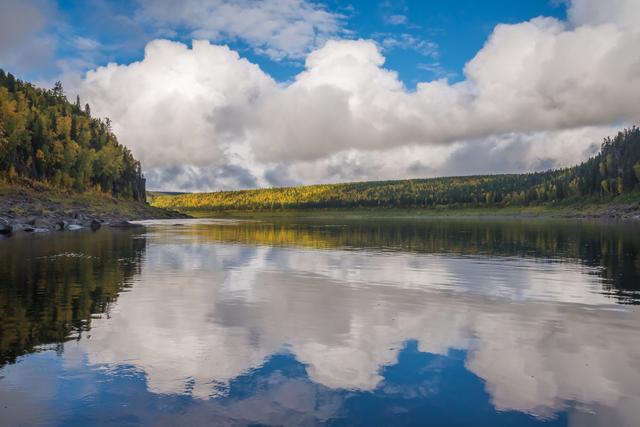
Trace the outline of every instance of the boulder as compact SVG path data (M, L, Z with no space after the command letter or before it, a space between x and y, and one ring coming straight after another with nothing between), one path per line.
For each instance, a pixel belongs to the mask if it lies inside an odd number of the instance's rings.
M33 227L23 222L15 222L12 226L12 232L14 233L22 231L33 231Z
M95 219L93 219L90 224L90 227L92 231L96 231L101 228L101 222Z
M55 225L47 218L48 219L42 218L37 218L33 224L34 227L38 229L46 229L47 231L55 228Z
M13 229L12 225L9 222L9 221L3 218L0 218L0 234L4 234L7 235L12 233Z

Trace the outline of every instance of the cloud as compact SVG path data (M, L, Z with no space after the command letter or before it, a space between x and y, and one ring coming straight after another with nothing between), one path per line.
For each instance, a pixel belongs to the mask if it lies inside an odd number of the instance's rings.
M586 27L568 30L558 20L541 18L523 24L498 26L485 46L465 68L466 81L451 85L441 81L419 83L415 92L406 91L394 72L382 68L383 59L368 41L329 42L324 48L312 53L307 61L307 68L285 92L305 94L313 106L332 101L335 111L345 110L339 125L340 134L323 143L315 141L310 144L284 148L287 144L275 145L269 138L261 140L270 151L262 154L267 158L284 156L321 157L331 148L350 147L382 148L394 145L446 143L509 132L529 132L608 124L617 121L634 121L639 115L640 109L635 101L640 94L640 65L634 53L640 42L639 33L624 33L612 26ZM295 134L296 129L290 129L305 120L297 119L286 122L291 126L277 131L279 141L285 134ZM270 118L278 115L277 107L269 105ZM287 114L303 115L305 111L301 109ZM267 129L266 136L272 135L273 129Z
M610 0L605 2L590 0L571 0L570 6L568 10L569 19L575 26L590 25L596 26L601 25L613 24L624 30L637 30L637 24L640 17L640 6L636 0Z
M379 33L372 36L379 41L382 46L385 50L392 50L397 49L414 51L425 57L437 58L439 55L439 48L437 43L419 38L407 33L402 33L398 34L392 33Z
M581 160L597 154L600 148L600 142L604 137L615 134L619 129L615 127L587 127L569 130L547 132L525 133L513 133L486 138L479 141L472 141L455 145L448 156L440 167L438 173L442 175L452 175L464 170L469 174L508 173L518 173L522 171L529 171L555 169L575 165Z
M500 173L516 173L565 167L573 165L581 159L585 159L597 152L604 137L616 133L617 127L582 127L574 130L527 133L514 133L445 145L427 146L411 146L377 150L353 150L339 153L317 161L297 162L278 169L278 173L289 179L287 186L292 184L291 177L295 177L294 184L306 184L316 182L321 178L323 182L338 182L399 179L397 177L410 178L422 178L430 176L443 176ZM277 181L268 184L278 185Z
M399 25L407 25L409 21L408 16L409 9L403 0L399 0L393 1L384 0L379 3L379 7L382 17L383 22L388 25L398 26Z
M225 134L230 131L241 132L241 124L236 125L230 110L249 107L262 92L276 84L257 67L224 46L215 46L206 41L194 42L191 49L181 43L159 40L147 44L144 60L127 65L110 64L88 72L79 89L81 97L91 103L92 111L98 115L110 117L113 121L114 130L121 140L139 156L147 168L180 166L213 167L224 164L229 160L224 146L232 141Z
M628 2L617 1L608 13L609 21L601 24L594 0L573 2L567 23L553 18L539 18L512 25L498 25L480 51L465 65L463 81L451 84L443 79L418 83L415 90L407 90L395 71L386 68L379 44L369 40L331 40L307 55L304 69L289 83L279 84L259 68L226 47L195 40L191 49L181 43L158 40L148 44L143 60L127 65L111 64L88 73L78 90L98 114L110 117L122 142L131 147L146 169L172 167L176 165L217 168L224 164L238 165L255 177L258 186L277 181L269 171L286 169L287 182L328 182L349 177L375 179L391 177L402 178L421 170L440 173L466 174L476 170L488 172L525 170L577 162L593 152L592 146L613 129L636 122L640 117L640 60L637 54L640 43L640 31L627 24L627 17L639 8ZM239 169L237 186L251 184ZM155 187L168 186L175 190L176 183L151 181ZM211 188L203 180L201 189L223 188L211 181ZM225 187L234 180L226 179Z
M223 188L227 189L240 188L254 188L258 186L258 181L251 171L239 165L229 164L214 164L208 167L185 166L175 165L170 167L158 168L153 168L145 170L145 176L149 184L149 189L163 189L160 183L172 183L173 188L183 191L197 191L203 188ZM281 183L284 181L277 181Z
M278 61L286 58L301 59L313 48L321 45L324 41L340 32L342 24L340 15L329 12L319 5L305 0L272 0L268 1L246 0L239 1L215 0L204 2L197 0L188 0L177 3L170 0L140 0L141 9L139 16L149 21L156 27L166 26L170 28L183 27L191 31L191 36L198 39L218 40L222 38L241 40L260 52Z
M100 48L102 44L96 40L85 37L77 36L73 38L73 44L77 49L82 50L91 50Z
M405 24L409 21L405 15L398 14L394 14L394 15L385 16L385 22L391 25L400 25Z
M453 71L447 70L440 62L436 60L431 61L426 63L418 63L417 68L428 72L435 76L436 79L452 79L456 77L457 73Z
M37 69L46 69L53 60L57 42L55 37L45 32L52 18L56 12L50 3L40 0L3 0L0 15L0 67L14 73L25 73Z

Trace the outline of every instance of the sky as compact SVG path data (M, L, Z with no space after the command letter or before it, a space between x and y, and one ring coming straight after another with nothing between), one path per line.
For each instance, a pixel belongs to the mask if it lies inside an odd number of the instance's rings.
M0 0L0 68L48 88L61 79L68 97L90 103L94 115L110 118L117 138L141 160L150 190L199 191L353 181L532 171L573 165L596 153L603 138L638 122L640 107L640 4L637 0L449 0L396 1L380 0L182 0L84 0Z

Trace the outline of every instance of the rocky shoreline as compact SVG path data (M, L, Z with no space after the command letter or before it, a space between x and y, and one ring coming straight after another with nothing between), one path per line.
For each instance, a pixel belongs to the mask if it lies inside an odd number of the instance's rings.
M0 195L0 236L9 236L20 233L40 233L61 231L90 230L95 231L103 227L124 228L140 227L141 225L129 222L134 220L155 219L186 218L190 216L177 212L153 207L143 202L126 201L103 196L82 196L70 195L63 197L46 192L35 192L28 189L13 189Z
M579 209L574 212L569 213L559 216L566 218L593 220L634 221L640 221L640 202L633 202L635 203L618 204L607 206L595 212L582 213Z
M10 235L21 232L32 233L39 233L57 231L74 231L82 229L88 229L95 231L99 229L103 226L107 226L115 228L129 228L140 227L140 224L130 223L131 219L114 217L110 218L87 218L81 213L75 213L67 216L39 217L23 218L25 217L9 218L0 217L0 234L5 235Z

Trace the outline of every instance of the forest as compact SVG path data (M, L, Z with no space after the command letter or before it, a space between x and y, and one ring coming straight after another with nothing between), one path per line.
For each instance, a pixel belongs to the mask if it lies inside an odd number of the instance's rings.
M183 210L267 210L323 208L363 208L372 207L395 208L423 208L446 207L460 208L526 206L572 200L606 200L621 194L640 191L640 128L633 127L603 140L600 153L575 167L532 173L438 178L303 186L297 187L168 195L154 195L152 202L153 206Z
M12 74L0 69L0 180L10 184L19 183L39 183L52 188L75 192L95 191L126 199L146 201L145 183L140 164L126 147L119 144L111 129L110 121L92 118L89 104L82 106L78 96L74 104L69 102L59 81L51 90L36 87L30 83L16 79Z

